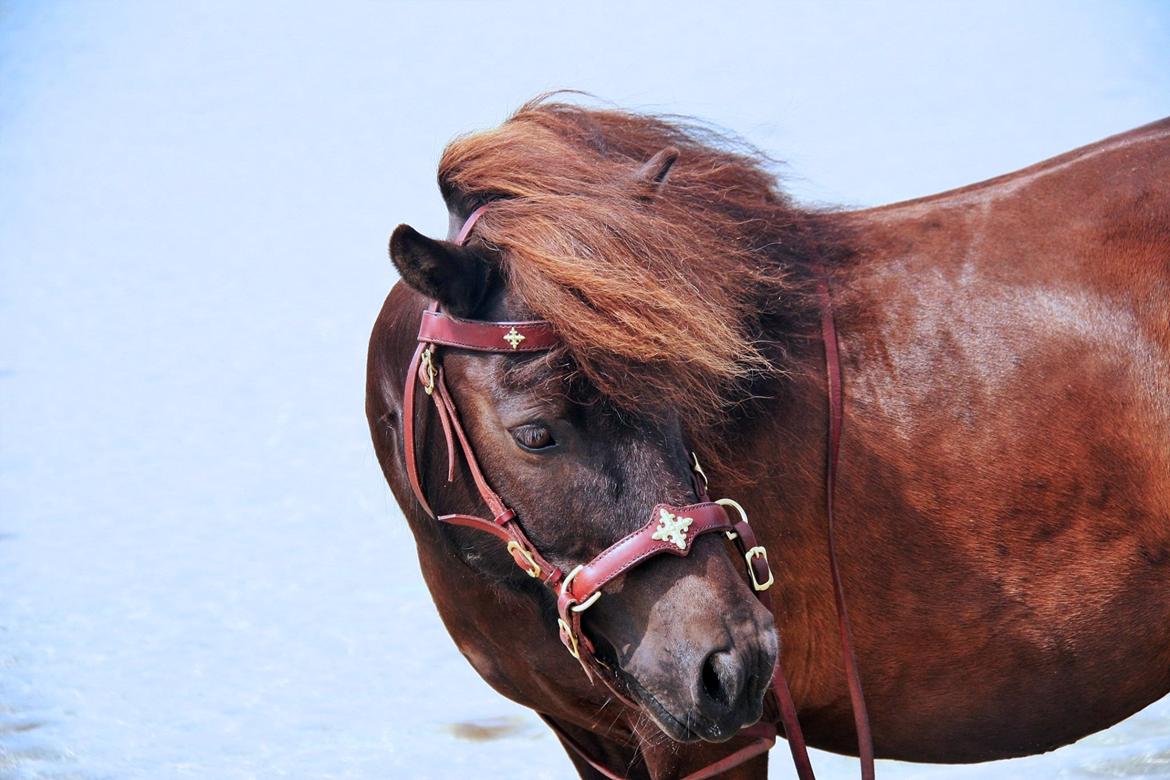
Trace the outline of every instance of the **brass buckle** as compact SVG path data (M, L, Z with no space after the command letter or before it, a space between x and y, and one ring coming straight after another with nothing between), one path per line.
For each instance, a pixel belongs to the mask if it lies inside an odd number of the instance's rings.
M432 360L433 352L432 347L428 346L423 351L421 357L421 362L427 376L427 380L424 384L424 391L428 396L432 395L435 387L436 371Z
M515 559L517 551L523 559L528 564L527 568L521 567L531 578L539 578L543 572L540 567L535 561L532 553L517 541L509 541L507 545L507 549L519 566L519 560Z
M774 577L768 561L766 549L762 546L757 546L752 548L745 553L745 557L748 571L753 587L756 592L762 592L771 587L774 582ZM768 572L768 580L764 583L760 583L757 578L754 570L752 566L752 562L754 557L762 557Z
M755 546L744 553L750 579L755 592L764 592L774 584L774 575L770 567L766 550L763 546ZM762 557L768 572L768 578L766 582L760 583L752 566L752 560L757 557ZM740 515L743 523L748 524L748 517L746 511L739 503L732 499L723 498L716 500L717 504L734 508ZM735 532L725 532L728 538L734 540L739 537Z
M563 637L567 637L568 641L565 645L567 650L574 659L580 660L579 647L577 639L569 626L563 618L557 618L558 626Z
M583 612L595 603L601 596L601 591L597 591L584 602L580 604L576 604L569 608L573 611L579 613ZM561 595L565 595L569 586L574 578L584 567L584 565L577 565L566 577L562 583L560 591Z

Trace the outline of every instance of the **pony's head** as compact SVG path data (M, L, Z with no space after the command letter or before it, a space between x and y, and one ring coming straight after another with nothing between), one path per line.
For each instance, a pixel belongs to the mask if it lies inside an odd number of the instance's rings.
M390 254L407 288L393 295L404 331L416 328L426 298L457 317L493 321L541 319L553 322L563 346L553 351L529 355L442 351L446 381L486 478L512 509L537 550L566 572L645 524L655 504L685 505L695 501L690 452L714 459L718 425L778 366L782 345L761 341L779 298L793 293L794 281L781 249L791 236L794 213L757 157L674 121L539 101L525 106L501 127L452 142L442 158L439 179L455 235L475 208L489 203L464 244L428 238L403 224L391 236ZM585 616L584 630L636 699L670 738L723 740L758 718L779 648L771 616L756 598L718 534L700 538L687 558L661 556L615 580ZM502 549L470 531L448 530L454 552L501 587L530 588ZM440 457L422 463L429 503L445 512L473 512L479 499L466 478L447 483ZM403 382L404 365L378 382Z

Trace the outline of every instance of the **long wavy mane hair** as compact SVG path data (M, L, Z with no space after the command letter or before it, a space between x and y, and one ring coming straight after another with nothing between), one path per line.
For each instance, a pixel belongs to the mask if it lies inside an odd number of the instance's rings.
M556 324L575 368L619 408L647 413L676 412L691 426L705 424L749 396L756 379L784 370L786 348L783 331L806 311L811 214L796 208L779 189L769 158L739 141L686 119L583 107L542 97L524 105L499 127L456 139L444 150L438 181L447 202L493 202L476 226L476 235L497 253L506 283L534 313ZM679 151L677 161L660 187L651 190L636 172L654 155L669 146Z

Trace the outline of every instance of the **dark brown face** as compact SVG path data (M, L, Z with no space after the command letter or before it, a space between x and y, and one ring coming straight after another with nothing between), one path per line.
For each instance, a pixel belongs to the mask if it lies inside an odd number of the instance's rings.
M445 350L441 353L446 380L486 478L514 511L536 548L553 563L567 572L649 521L652 508L659 503L682 505L695 502L689 457L678 420L667 413L650 418L622 413L571 380L568 367L545 355L523 357ZM583 628L638 701L667 735L678 741L729 739L743 726L758 720L777 654L777 641L771 614L759 603L741 575L742 561L717 533L697 539L689 557L658 556L612 582L586 614ZM461 317L497 321L533 318L503 287L487 260L469 250L426 238L405 227L396 230L390 250L406 284ZM508 587L531 588L532 581L522 576L493 539L459 528L453 531L457 550L487 577ZM552 599L547 592L533 590L532 597L546 600L552 616ZM474 507L442 505L442 511L474 511ZM474 493L461 492L463 502Z

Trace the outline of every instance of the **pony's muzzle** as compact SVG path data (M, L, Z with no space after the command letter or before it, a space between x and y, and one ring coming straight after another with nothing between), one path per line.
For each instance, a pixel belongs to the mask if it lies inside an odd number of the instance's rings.
M710 741L723 741L732 737L743 727L757 722L762 715L764 696L772 677L777 651L776 637L770 621L761 629L749 621L751 625L738 632L735 640L729 647L717 649L707 654L700 666L694 686L695 715L692 719L697 733L704 739Z

